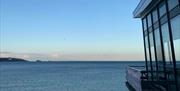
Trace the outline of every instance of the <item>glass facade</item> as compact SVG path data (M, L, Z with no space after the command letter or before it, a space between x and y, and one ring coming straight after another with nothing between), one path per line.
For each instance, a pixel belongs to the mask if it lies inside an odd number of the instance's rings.
M169 12L171 10L178 5L178 0L168 0L168 2Z
M153 23L157 22L158 20L158 14L156 9L155 9L152 14L153 16Z
M148 20L148 28L152 26L151 15L150 13L147 18Z
M144 29L145 38L145 48L146 52L147 64L148 71L153 71L151 72L157 71L157 72L150 75L149 76L149 77L154 79L158 81L171 81L175 84L167 84L164 86L167 91L180 91L180 13L176 13L180 11L180 7L179 0L162 0L156 7L152 8L152 10L144 16L142 20ZM152 76L155 74L157 76Z
M147 26L146 18L143 19L143 23L144 31L148 30L147 29L147 27L146 24Z
M159 9L159 14L161 18L165 13L166 15L166 10L165 1L161 3Z
M146 45L146 49L145 47L146 51L146 55L147 59L148 70L151 70L150 59L150 54L149 47L148 36L146 36L145 39Z
M150 39L150 43L151 55L151 60L153 61L157 60L155 58L155 51L154 47L154 43L153 39L154 40L152 31L149 35Z
M155 37L156 47L157 51L156 49L157 54L156 52L157 56L157 61L161 61L162 63L163 59L162 54L162 49L161 51L162 47L160 37L160 33L159 28L154 31L155 33Z
M177 70L177 74L178 88L180 88L180 15L179 15L175 17L170 20L171 24L173 39L174 49L176 61L177 66L176 64Z
M164 52L165 60L168 64L171 60L172 62L172 55L170 54L172 54L171 50L170 39L169 35L168 24L166 23L162 25L161 24L161 28L163 33L162 34L163 36L162 40L163 38Z
M172 19L171 20L171 25L173 37L174 47L175 53L176 57L175 55L177 61L180 61L180 15L177 16Z

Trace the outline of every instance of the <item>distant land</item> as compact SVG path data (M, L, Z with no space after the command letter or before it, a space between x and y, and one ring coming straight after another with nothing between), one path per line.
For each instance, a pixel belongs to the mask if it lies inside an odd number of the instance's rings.
M0 58L0 62L27 62L29 61L24 59L18 58L14 58L8 57L10 58Z

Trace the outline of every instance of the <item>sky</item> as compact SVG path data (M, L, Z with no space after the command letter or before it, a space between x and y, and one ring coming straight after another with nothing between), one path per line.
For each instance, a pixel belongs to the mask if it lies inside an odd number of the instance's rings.
M138 4L140 0L0 0L0 57L12 57L23 58L28 60L59 61L131 61L144 60L142 32L140 19L134 19L132 13Z

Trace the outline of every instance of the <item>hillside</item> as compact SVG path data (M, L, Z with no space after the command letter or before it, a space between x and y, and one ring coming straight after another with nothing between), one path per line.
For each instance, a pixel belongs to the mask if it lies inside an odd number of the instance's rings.
M29 60L25 60L20 58L0 58L0 62L27 62Z

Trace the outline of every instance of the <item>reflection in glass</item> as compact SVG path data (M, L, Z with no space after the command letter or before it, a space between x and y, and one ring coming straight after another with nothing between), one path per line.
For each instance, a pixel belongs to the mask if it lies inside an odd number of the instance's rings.
M148 66L147 64L148 67L148 70L151 70L150 61L149 46L148 37L148 36L145 37L146 49L147 62Z
M166 12L166 9L165 2L161 3L161 5L159 9L159 12L161 18Z
M163 24L161 28L162 28L163 42L164 48L164 52L166 64L166 70L172 72L174 72L173 68L172 57L172 51L170 41L169 30L168 23L164 23L166 24ZM169 74L169 76L168 80L172 81L176 80L175 79L173 74Z
M152 70L155 71L157 70L156 66L156 62L154 61L156 61L155 57L155 53L154 40L153 33L152 31L149 35L150 41L150 46L151 54L152 66ZM153 75L154 80L155 79L157 75L156 73L152 73Z
M155 33L155 37L156 49L157 59L158 65L158 69L159 71L163 71L163 62L162 49L161 51L162 47L160 37L160 31L158 27L154 32Z
M144 31L148 30L147 29L147 25L146 18L143 19L143 23Z
M154 30L155 36L156 49L157 59L157 64L158 62L157 66L159 71L164 71L163 64L163 59L162 52L162 48L160 36L160 32L159 28L158 28ZM160 76L156 78L158 79L161 77L164 77L164 74L161 74L157 73L157 76Z
M171 19L171 25L173 38L174 48L176 61L177 61L176 63L177 67L176 65L177 69L178 73L179 73L178 78L178 83L180 87L180 15L176 16L175 18Z
M177 16L170 20L171 24L172 33L173 39L174 49L176 61L176 65L177 73L179 74L178 77L177 76L179 87L180 85L180 15ZM172 80L174 78L170 76Z
M175 51L176 61L179 61L180 63L180 39L176 40L174 40L174 47Z
M153 32L152 31L149 35L150 39L150 44L151 54L151 58L153 65L153 69L156 69L155 62L156 58L155 60L155 54L154 43L153 39L154 40L153 36Z
M147 18L148 20L148 27L152 26L151 15L150 13Z
M178 0L168 0L168 3L169 11L178 5Z
M162 48L160 38L160 32L158 27L154 32L155 32L155 39L156 45L157 59L158 61L162 61L163 60L162 55L162 53L161 46Z
M171 25L173 37L174 48L176 60L179 61L180 61L180 15L176 16L175 18L171 19Z
M164 24L163 24L161 28L162 28L163 42L164 48L165 60L167 63L171 63L172 59L172 54L170 42L169 32L168 28L168 24L166 23Z
M157 22L158 20L157 10L155 9L152 14L153 16L153 23Z

